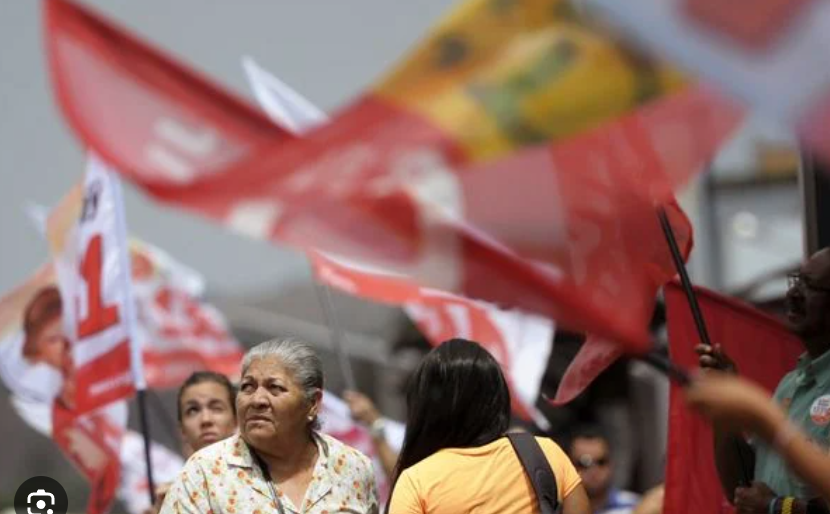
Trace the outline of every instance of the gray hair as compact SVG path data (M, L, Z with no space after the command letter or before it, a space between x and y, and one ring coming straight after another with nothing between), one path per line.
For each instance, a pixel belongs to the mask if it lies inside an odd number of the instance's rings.
M261 343L247 351L242 360L241 373L243 377L254 360L268 358L276 358L292 374L294 379L301 387L305 398L308 403L312 402L318 390L322 391L324 387L324 379L321 359L309 344L299 339L289 337L269 340ZM320 426L320 421L316 417L310 424L310 429L319 430Z

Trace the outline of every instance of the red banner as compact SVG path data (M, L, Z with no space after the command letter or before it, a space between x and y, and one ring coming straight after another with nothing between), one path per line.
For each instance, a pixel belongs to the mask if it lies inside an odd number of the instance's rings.
M52 418L52 438L72 462L91 484L91 492L87 508L87 514L103 514L109 511L120 485L121 473L120 448L126 425L126 404L120 403L79 417L75 412L67 411L56 404ZM110 410L124 411L111 415Z
M735 362L741 374L763 385L772 392L784 374L794 369L798 355L804 351L800 341L777 320L747 305L699 287L695 289L712 342L719 345ZM695 513L732 513L733 509L722 493L714 460L712 431L708 423L686 407L682 390L673 384L670 399L669 432L664 511L674 514ZM665 295L671 356L675 362L690 369L697 367L699 359L693 349L700 342L687 301L679 284L673 281L664 288Z

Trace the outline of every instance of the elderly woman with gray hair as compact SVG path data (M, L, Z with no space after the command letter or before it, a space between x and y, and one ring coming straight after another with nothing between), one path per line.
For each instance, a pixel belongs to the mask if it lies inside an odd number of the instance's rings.
M162 507L161 514L185 513L192 514L263 514L271 512L290 514L376 513L379 509L375 481L370 460L359 452L318 431L318 417L323 391L323 375L320 359L308 345L300 341L288 339L268 341L250 349L243 359L241 379L236 400L239 429L238 434L200 450L191 457L169 491Z

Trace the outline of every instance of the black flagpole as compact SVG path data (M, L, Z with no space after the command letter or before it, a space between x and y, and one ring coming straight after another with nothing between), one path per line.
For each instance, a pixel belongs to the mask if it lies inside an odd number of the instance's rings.
M676 238L668 218L664 206L658 207L658 216L667 242L670 249L673 261L676 269L679 275L682 287L685 294L697 328L698 334L702 343L710 347L712 346L703 316L689 277L687 271L684 261L677 243Z
M658 216L676 268L693 317L701 343L712 348L707 328L695 293L688 275L687 270L673 231L664 207L660 206L658 210ZM742 485L748 486L752 479L752 474L747 465L747 458L744 454L743 447L737 442L736 450L742 473ZM688 376L685 382L679 382L684 386L689 384ZM668 375L673 378L671 374Z
M137 401L139 413L139 422L144 441L144 453L147 470L147 476L149 493L149 497L151 502L151 506L155 504L156 497L155 494L155 484L153 476L151 457L151 440L150 436L148 418L146 398L146 389L137 389Z
M635 358L649 365L668 376L672 380L684 387L691 384L691 379L688 372L673 362L668 356L664 355L657 351L650 352Z

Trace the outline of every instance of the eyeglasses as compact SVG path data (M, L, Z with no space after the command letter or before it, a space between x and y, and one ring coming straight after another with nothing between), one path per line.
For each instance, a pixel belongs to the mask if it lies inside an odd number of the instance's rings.
M574 463L575 467L581 470L585 470L590 469L594 467L604 467L609 465L610 461L609 457L605 456L598 458L594 458L590 455L582 455L575 459Z
M830 287L817 286L810 281L801 271L788 273L787 278L788 289L805 287L810 290L824 292L830 292Z

